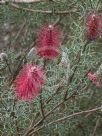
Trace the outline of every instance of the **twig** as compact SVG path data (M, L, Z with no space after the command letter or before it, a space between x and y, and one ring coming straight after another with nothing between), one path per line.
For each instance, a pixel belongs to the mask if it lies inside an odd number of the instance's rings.
M95 8L96 8L97 11L99 7L99 5L100 5L102 1L100 0L98 0Z
M16 36L12 42L11 45L13 45L15 43L23 29L24 29L26 23L26 19L23 24L21 26L17 34L16 35Z
M52 14L53 11L51 10L45 10L47 11L41 10L37 10L26 8L20 7L19 5L12 3L10 5L15 8L21 10L25 11L38 13L47 14ZM76 9L72 10L68 10L62 11L56 11L53 13L58 15L61 14L68 14L72 12L73 13L74 11L74 13L78 10Z
M47 0L1 0L0 3L1 4L5 4L9 2L12 3L10 2L17 3L34 3L45 2Z
M42 94L42 90L41 88L40 97L40 109L42 118L44 118L44 111L43 107Z
M49 127L51 125L57 124L68 119L71 119L73 117L84 114L89 113L95 112L102 109L102 105L101 107L99 107L89 110L79 112L75 113L72 114L62 118L58 119L47 124L40 127L34 131L29 134L31 135L45 127Z
M62 19L61 15L60 17L59 15L57 19L53 24L53 26L55 26L59 24L59 23Z
M8 112L8 110L6 106L3 102L1 96L0 98L0 102L7 112Z
M87 136L85 134L85 130L81 123L79 121L78 124L75 126L80 129L81 129L81 130L83 134L83 136Z
M42 117L42 121L44 118L44 111L42 98L42 90L41 88L40 97L40 109ZM47 60L44 60L43 68L46 69Z
M89 113L95 112L101 110L102 108L102 106L89 110L87 110L75 113L72 114L64 117L51 122L38 128L34 131L33 131L29 134L31 135L45 127L50 127L48 126L53 125L59 123L68 119L71 119L73 117L84 114Z
M26 54L30 49L31 48L34 46L34 42L25 50L26 51L22 53L24 53L21 58L21 59L18 64L16 70L15 69L14 73L12 77L12 80L10 81L9 86L11 86L15 79L21 68L22 64L22 62L26 56Z
M51 95L53 96L49 96L49 98L44 102L47 104L51 101L54 96L58 93L61 87L63 87L64 80L65 79L61 80L57 88L53 94Z
M86 41L86 42L83 47L82 52L83 54L85 51L87 46L90 42L91 41Z
M67 98L65 99L67 100L63 100L58 104L51 110L44 116L46 118L50 115L59 107L64 103L72 98L74 97L72 96L75 96L77 92L76 90ZM36 122L38 123L34 125L34 129L36 127L41 123L42 123L43 119L42 119L38 122Z
M58 25L62 19L66 17L67 14L66 13L63 17L63 13L61 16L59 13L59 16L57 20L55 21L54 26ZM74 2L69 5L68 6L71 10L73 7L77 2Z
M72 98L76 95L76 91L74 91L71 96L70 96L65 100L62 101L53 108L52 110L45 114L44 118L43 118L33 126L29 129L27 131L24 135L25 136L29 136L29 133L33 131L34 127L35 128L42 123L43 123L44 119L48 117L49 115L53 113L54 109L55 110L66 101L70 100Z
M44 118L39 121L34 125L35 120L33 119L31 124L29 128L24 135L25 136L30 136L31 134L29 133L32 133L32 130L33 132L36 127L37 129L37 126L41 125L43 123L44 119L45 119L50 115L60 106L67 101L73 98L77 95L77 90L79 85L80 87L81 81L71 95L64 100L62 101L52 109L52 110L45 114ZM87 87L84 87L84 89L87 89ZM37 116L36 115L36 117L37 117Z
M93 9L94 8L91 0L89 0L91 8Z
M95 112L102 109L102 106L89 110L83 111L75 113L72 114L62 118L56 120L49 123L48 123L47 127L48 126L52 124L55 124L63 121L69 118L71 118L75 116L77 116L83 114L90 113L91 112Z
M67 88L69 86L73 79L76 71L77 70L77 66L76 66L73 73L69 78ZM68 89L67 89L64 94L64 98L62 99L66 100L68 92Z
M5 58L4 60L6 64L11 75L12 75L12 71L10 65L8 61L9 60Z
M71 76L70 76L68 80L68 84L67 87L72 83L75 73L76 72L78 68L78 64L80 63L81 57L81 52L80 52L77 63L76 67L75 67L73 72ZM89 41L86 41L86 42L82 48L82 53L84 53L88 44L89 44ZM67 93L68 93L66 89L64 96L64 99L68 98L67 97ZM85 73L85 75L86 75L86 74Z
M20 136L19 133L18 121L16 120L15 120L16 132L16 136Z
M1 72L7 68L7 65L5 66L1 68L0 67L0 72Z
M99 124L100 118L98 118L96 122L96 124L94 128L92 136L95 136L96 130Z

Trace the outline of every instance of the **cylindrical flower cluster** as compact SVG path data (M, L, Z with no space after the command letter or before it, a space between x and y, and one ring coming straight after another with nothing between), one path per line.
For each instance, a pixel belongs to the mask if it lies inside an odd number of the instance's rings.
M92 12L91 12L87 14L85 22L86 28L86 34L85 34L87 39L90 40L94 40L100 37L101 36L102 26L102 21L101 17L98 13Z
M14 83L15 91L16 95L19 100L30 100L30 99L39 95L41 87L44 83L45 79L44 70L37 66L37 65L28 64L24 66L21 70L16 78L15 82Z
M61 33L58 28L52 25L46 25L42 27L38 33L37 44L37 53L39 56L44 58L45 59L53 59L59 55L60 40L61 34Z
M101 84L96 74L90 71L89 71L87 75L88 79L97 87L100 87L101 85Z

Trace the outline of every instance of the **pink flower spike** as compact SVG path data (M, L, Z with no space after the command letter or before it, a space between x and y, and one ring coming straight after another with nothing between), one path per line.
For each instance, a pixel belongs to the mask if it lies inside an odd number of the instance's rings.
M90 71L87 75L88 79L95 85L97 86L95 87L100 87L101 86L100 82L97 77L97 75L91 72Z
M87 39L90 40L94 40L100 37L101 35L102 25L102 21L101 16L97 13L94 12L92 13L93 12L89 13L88 14L86 17L85 23L86 27L86 34L85 34Z
M28 101L34 97L34 98L39 95L40 91L41 88L45 81L45 77L44 70L43 70L39 67L36 65L28 64L24 66L19 73L14 82L14 88L16 96L19 100L24 100Z
M45 59L52 59L56 58L59 54L60 41L61 33L58 28L52 25L46 25L42 27L38 33L37 44L37 53L39 56L44 58Z

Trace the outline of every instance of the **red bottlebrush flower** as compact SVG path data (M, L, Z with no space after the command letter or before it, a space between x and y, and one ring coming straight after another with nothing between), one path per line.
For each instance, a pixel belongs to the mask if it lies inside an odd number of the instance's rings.
M14 83L14 87L16 95L19 100L25 100L29 101L30 99L39 95L39 90L40 92L41 87L44 83L45 79L44 70L38 67L37 65L28 64L24 66L21 70L16 78Z
M96 74L91 72L92 71L88 72L87 76L90 81L95 85L97 86L95 87L100 87L101 85L100 86L100 81L98 79Z
M39 32L38 34L37 45L37 54L45 59L53 59L59 55L60 39L61 33L58 28L52 25L47 25L43 27L42 27Z
M97 13L89 13L86 17L85 24L86 22L86 38L89 40L94 40L100 37L101 33L102 25L102 21L101 16Z

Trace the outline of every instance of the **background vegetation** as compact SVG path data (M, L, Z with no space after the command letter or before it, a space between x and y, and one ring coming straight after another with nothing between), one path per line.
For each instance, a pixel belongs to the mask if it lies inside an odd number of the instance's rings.
M7 4L0 5L0 52L5 52L8 57L8 61L12 74L8 69L6 61L0 61L0 136L31 136L25 133L32 129L37 132L30 134L33 136L102 136L102 120L101 118L102 114L101 110L93 113L89 112L72 117L59 122L47 125L48 123L67 116L73 114L77 112L83 111L95 108L101 106L102 102L102 88L98 88L90 82L87 78L86 74L90 69L94 72L96 72L101 64L102 58L102 39L100 38L99 40L91 42L88 44L84 53L82 51L83 47L86 42L84 35L85 25L84 21L86 13L90 10L99 10L101 13L102 7L102 0L56 0L50 1L34 3L30 4L21 4L8 2ZM60 57L52 61L47 62L46 71L47 79L42 91L42 97L43 105L45 105L43 109L45 114L52 110L53 110L44 120L41 114L41 105L40 96L30 102L20 101L16 100L12 86L8 86L13 77L17 68L25 63L29 62L29 57L27 59L27 54L34 44L39 27L46 23L52 24L55 23L60 26L63 33L61 49L61 53ZM43 61L34 54L32 60L34 62L36 62L42 65ZM61 13L59 14L55 13L59 11L67 11L66 14ZM28 11L21 9L17 8L16 6L23 8L29 9ZM46 13L41 11L51 11L51 14ZM42 120L37 126L36 123L42 119ZM22 56L26 53L26 55L22 60ZM67 98L64 99L65 94L67 94ZM20 60L23 62L19 65ZM31 12L31 9L36 10ZM39 9L39 12L35 11ZM58 106L59 102L61 104ZM36 126L34 129L34 125ZM42 128L39 130L37 129Z

